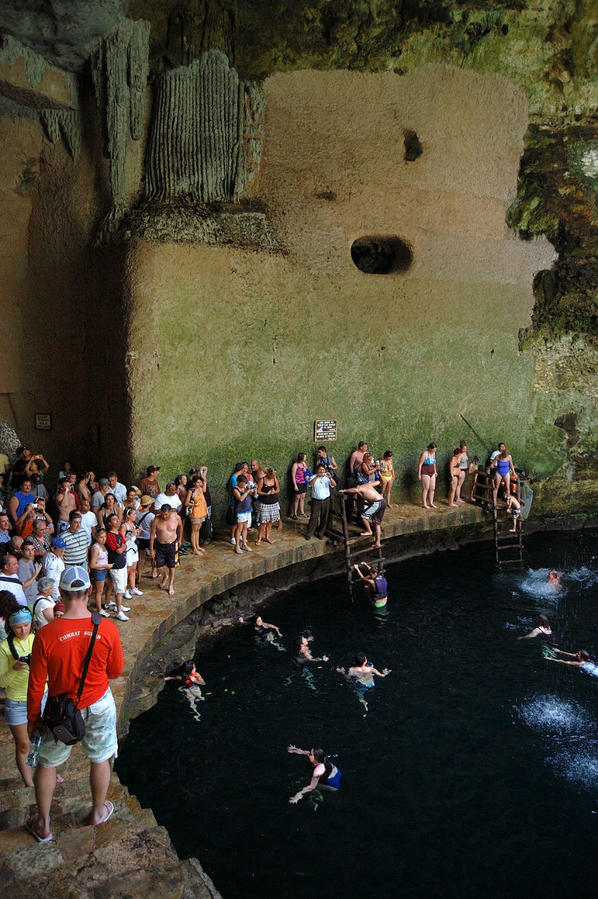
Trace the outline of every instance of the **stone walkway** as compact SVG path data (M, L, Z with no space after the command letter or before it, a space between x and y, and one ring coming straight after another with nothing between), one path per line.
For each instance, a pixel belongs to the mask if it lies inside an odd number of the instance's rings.
M90 827L85 820L89 812L88 766L78 746L62 772L68 781L57 789L52 818L54 842L40 846L23 826L33 807L34 794L17 779L11 734L4 725L0 729L0 881L10 897L53 896L82 898L156 896L162 899L207 899L220 896L196 859L179 860L166 830L158 825L150 808L144 810L113 773L109 797L117 808L111 820L101 827ZM273 531L274 546L264 544L239 557L228 543L219 540L210 545L205 558L184 557L175 581L176 595L171 599L145 576L141 585L145 595L135 600L130 622L120 625L126 663L123 676L112 683L119 716L119 733L125 733L131 683L150 651L181 621L209 599L240 584L282 568L334 553L342 557L342 548L328 546L323 540L304 540L305 525L285 519L283 532ZM384 540L402 535L441 531L480 523L485 519L480 509L469 504L450 509L444 503L431 513L415 506L401 505L387 511L384 521Z

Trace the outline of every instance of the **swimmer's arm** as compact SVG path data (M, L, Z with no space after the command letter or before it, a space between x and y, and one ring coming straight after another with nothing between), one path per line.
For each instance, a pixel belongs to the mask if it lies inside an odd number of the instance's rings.
M351 678L351 674L346 671L344 667L337 667L336 670L337 672L342 674L343 675L345 679L350 680Z
M263 621L262 622L262 626L273 630L277 633L279 637L282 637L282 634L279 628L275 625L274 624Z
M179 674L178 676L164 676L164 680L166 681L175 680L182 680L182 678Z
M289 799L290 804L296 804L302 799L303 795L316 789L318 785L319 781L319 777L314 777L309 784Z
M391 673L391 669L385 668L384 668L382 672L379 671L373 667L371 669L372 673L376 675L381 677L385 677L389 674Z
M564 659L560 659L549 657L551 656L546 656L546 659L549 661L580 667L581 663L577 661L568 661ZM572 654L567 653L568 656Z
M567 656L571 658L576 658L576 653L571 653L564 651L561 650L555 647L553 647L554 651L555 652L565 656Z
M300 749L292 744L287 747L287 752L294 754L309 756L309 750L304 750Z
M202 685L206 685L205 681L199 672L195 672L197 673L193 676L193 682Z

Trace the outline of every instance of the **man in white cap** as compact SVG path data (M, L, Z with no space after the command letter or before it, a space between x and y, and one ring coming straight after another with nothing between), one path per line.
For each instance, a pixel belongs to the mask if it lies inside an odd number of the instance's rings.
M40 723L42 698L47 685L50 697L66 694L75 701L94 627L97 623L97 632L82 694L78 705L85 724L85 733L81 742L91 766L90 777L92 804L90 823L93 827L105 823L114 813L114 805L106 799L111 775L111 762L117 750L116 709L108 680L121 676L124 666L124 658L118 629L113 621L98 617L93 623L87 605L91 584L87 570L78 566L69 566L63 571L60 581L60 593L65 605L64 615L51 621L37 633L32 652L27 700L29 733L33 733ZM39 842L51 842L50 810L56 784L56 768L65 763L70 754L71 747L54 738L50 732L44 732L39 750L39 760L35 781L38 815L27 823L27 828Z

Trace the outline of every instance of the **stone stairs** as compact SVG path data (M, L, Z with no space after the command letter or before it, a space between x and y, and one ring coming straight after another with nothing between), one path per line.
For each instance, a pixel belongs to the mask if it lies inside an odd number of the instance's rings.
M158 825L151 809L144 809L113 773L107 797L115 804L115 812L107 823L94 828L87 823L90 808L89 767L79 747L74 749L70 762L61 770L67 782L57 786L52 812L53 842L40 845L24 827L25 821L35 813L35 798L32 790L13 777L15 769L12 743L3 742L0 746L0 881L6 894L12 897L57 896L73 899L155 896L166 899L219 899L218 892L195 858L182 861L177 857L166 829Z

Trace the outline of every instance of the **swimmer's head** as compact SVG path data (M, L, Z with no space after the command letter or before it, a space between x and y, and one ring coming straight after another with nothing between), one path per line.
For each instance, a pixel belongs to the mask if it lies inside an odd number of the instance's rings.
M579 661L585 662L590 660L590 656L588 652L585 650L581 650L576 653L576 655Z
M255 622L256 626L261 626L263 625L263 621L261 617L262 616L257 616Z
M306 638L307 642L311 642L314 638L312 633L310 629L308 628L303 631L300 636Z
M550 570L547 576L547 579L551 581L558 581L559 579L559 575L557 571L555 570Z
M184 663L183 668L183 673L187 676L195 672L195 664L193 660L189 660Z
M536 624L543 627L550 628L550 624L549 620L545 615L541 614L539 614L536 619Z
M365 654L360 652L355 654L354 661L354 666L359 667L363 665L367 662L367 658Z
M320 764L325 762L326 758L326 754L322 748L312 748L308 756L311 762L315 764Z

